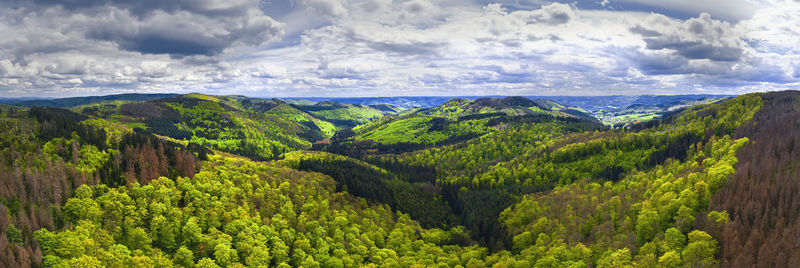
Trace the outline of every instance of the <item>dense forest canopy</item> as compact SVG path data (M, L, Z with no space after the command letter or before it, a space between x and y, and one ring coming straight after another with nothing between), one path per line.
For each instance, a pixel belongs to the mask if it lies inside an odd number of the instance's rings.
M800 267L800 182L795 164L800 145L800 92L747 94L661 114L650 121L618 125L599 120L579 108L523 97L456 99L429 109L403 109L390 105L365 105L193 94L131 99L123 97L53 101L68 108L4 106L0 110L0 264L10 267L268 267L712 267L721 266Z

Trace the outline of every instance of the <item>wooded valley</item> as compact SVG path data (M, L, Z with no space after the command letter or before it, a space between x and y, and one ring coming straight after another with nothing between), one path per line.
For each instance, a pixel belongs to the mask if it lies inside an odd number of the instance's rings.
M40 101L24 106L0 105L0 265L12 267L546 267L800 267L800 91L745 94L658 115L650 121L616 125L599 120L581 108L522 97L455 99L433 108L406 109L391 105L367 105L195 94L104 98L88 100L72 99L61 108Z

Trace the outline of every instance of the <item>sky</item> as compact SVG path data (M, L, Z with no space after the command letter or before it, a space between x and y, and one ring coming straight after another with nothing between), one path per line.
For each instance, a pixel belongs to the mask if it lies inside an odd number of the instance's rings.
M502 0L83 0L1 0L0 13L0 97L59 97L129 93L182 93L235 94L263 97L473 96L486 95L608 95L677 94L732 94L800 88L800 0L600 0L578 1Z

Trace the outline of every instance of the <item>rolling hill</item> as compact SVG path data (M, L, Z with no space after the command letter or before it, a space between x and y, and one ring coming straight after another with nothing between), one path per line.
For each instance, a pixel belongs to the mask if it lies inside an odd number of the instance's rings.
M549 101L540 100L536 101L521 97L508 97L504 98L483 98L475 100L455 99L436 107L417 110L402 116L386 117L337 133L328 149L343 153L340 148L356 149L363 153L368 151L383 152L397 152L412 151L421 148L451 144L472 139L495 132L508 126L508 123L517 124L523 121L558 121L566 123L579 122L600 127L600 122L579 109L571 108Z
M132 128L167 137L182 143L193 143L221 151L244 156L259 160L273 159L286 152L293 150L310 148L312 143L332 136L342 122L362 122L388 113L367 107L332 103L324 103L312 105L298 105L287 103L278 99L256 99L240 96L216 96L197 94L188 94L142 102L124 101L105 101L89 105L78 106L74 109L81 113L122 123Z
M143 101L118 100L97 102L67 109L34 107L0 112L0 263L13 267L166 266L195 267L277 266L282 267L428 266L451 267L794 267L800 265L798 210L797 150L800 145L800 92L788 91L745 95L686 107L634 127L610 128L578 109L551 101L520 98L455 99L432 108L407 111L402 115L376 114L397 111L387 107L190 94ZM336 119L366 120L352 129ZM311 144L335 132L330 141Z
M309 105L294 105L298 108L321 119L332 123L342 128L353 127L363 124L386 115L395 115L404 110L390 104L369 105L357 105L345 104L328 101L324 101Z

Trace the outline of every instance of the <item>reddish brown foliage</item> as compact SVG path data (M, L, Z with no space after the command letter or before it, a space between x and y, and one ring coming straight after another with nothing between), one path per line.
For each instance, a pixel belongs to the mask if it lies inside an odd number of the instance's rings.
M718 237L721 245L720 256L724 267L800 267L800 168L800 96L800 92L780 92L763 94L764 103L763 108L755 114L754 119L737 130L736 135L740 137L747 137L752 141L737 153L738 162L735 173L726 185L711 198L710 210L726 210L731 215L728 223L718 228L709 223L700 223Z
M82 184L98 184L96 177L90 177L77 171L73 166L60 160L54 161L40 154L29 152L23 157L17 152L12 150L8 155L25 159L29 161L17 161L12 168L0 166L0 197L7 205L0 203L0 267L30 267L32 263L40 263L41 254L36 243L31 237L33 231L43 228L54 230L59 226L56 218L60 216L57 208L67 200L72 194L72 190ZM5 232L11 224L22 232L22 241L17 243L8 242ZM0 153L0 162L15 162L9 161Z
M26 131L35 132L37 139L17 143L27 145L18 147L12 142L7 146L0 146L0 267L31 267L31 263L37 266L41 263L41 252L32 236L33 232L41 228L56 230L63 227L60 211L60 206L66 203L75 188L84 184L92 185L102 183L114 186L124 184L124 176L131 182L146 183L161 176L193 176L199 162L193 153L178 145L166 142L150 135L136 133L124 136L123 141L114 148L123 152L112 154L110 162L105 163L92 173L81 173L75 166L81 157L79 149L81 144L91 144L104 149L106 133L101 129L82 127L72 131L64 131L64 127L79 125L77 116L65 110L53 110L33 109L36 115L49 119L37 127L30 125L20 131L24 135ZM53 157L42 152L43 144L55 137L72 138L72 133L82 133L79 139L72 143L71 148L63 148L66 154ZM14 241L8 240L7 229L12 225L19 230Z

